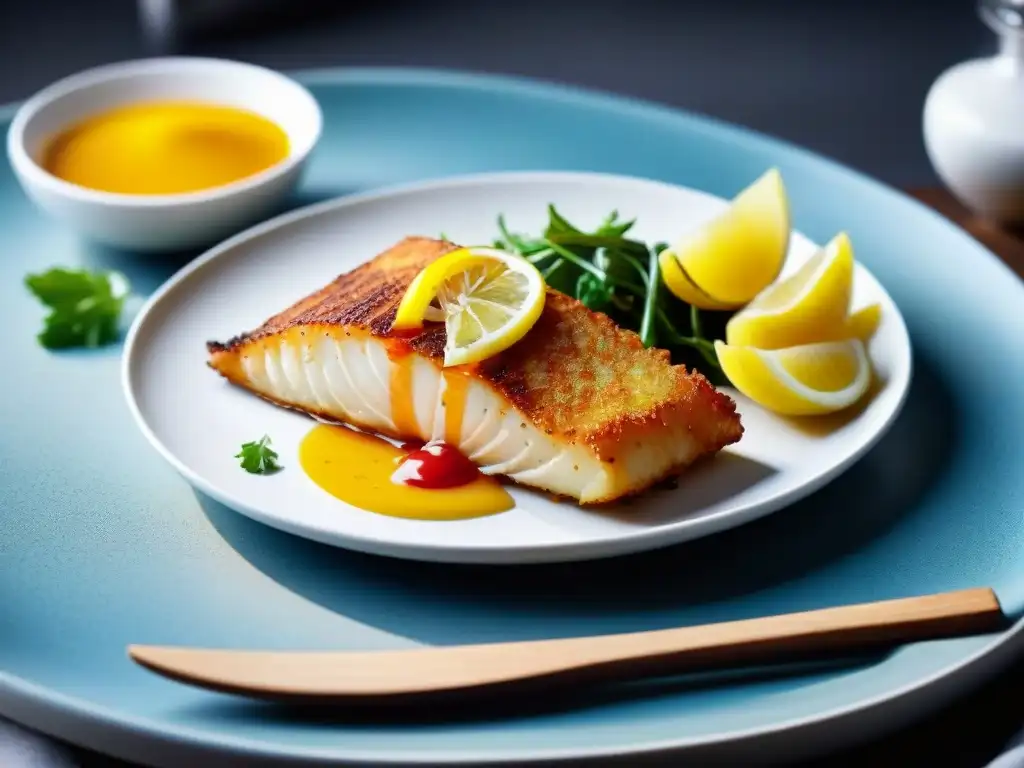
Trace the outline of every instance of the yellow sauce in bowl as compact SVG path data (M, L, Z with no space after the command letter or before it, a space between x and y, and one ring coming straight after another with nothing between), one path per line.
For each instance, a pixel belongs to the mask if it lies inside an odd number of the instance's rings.
M145 195L190 193L229 184L265 170L283 160L289 153L289 138L280 126L265 117L243 109L209 103L176 101L139 103L119 107L97 114L71 126L54 137L44 150L40 165L48 172L70 183L105 192Z

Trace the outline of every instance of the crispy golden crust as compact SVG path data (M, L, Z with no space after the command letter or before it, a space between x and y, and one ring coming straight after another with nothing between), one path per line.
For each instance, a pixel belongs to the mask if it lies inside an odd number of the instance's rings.
M303 298L287 309L270 318L260 327L223 343L208 342L209 352L236 348L244 342L261 338L301 325L323 325L335 327L353 326L362 328L382 337L391 337L390 327L405 290L422 268L444 254L459 247L449 242L410 236L372 260L349 272L341 275L325 287ZM416 335L404 337L403 341L419 352L435 358L443 357L444 326L437 326Z
M592 311L570 297L549 289L543 314L526 336L511 348L472 367L475 375L495 389L540 429L571 442L585 441L603 461L615 462L616 452L664 432L665 426L683 426L708 453L740 439L743 431L733 400L718 391L701 375L670 364L666 350L644 348L637 334L617 327L606 315ZM299 327L356 328L388 341L394 348L421 354L441 364L445 340L444 325L431 323L423 331L410 335L392 334L390 327L405 289L422 268L457 245L439 240L410 237L273 317L257 329L223 343L209 342L212 366L228 376L228 358L252 341Z
M535 326L518 344L479 365L480 374L541 428L587 442L603 460L613 459L617 450L647 441L648 433L670 424L687 423L699 443L715 450L740 438L742 431L733 400L718 392L700 373L688 373L683 366L672 366L666 350L644 348L637 334L620 328L604 314L593 312L574 299L550 290L544 311Z

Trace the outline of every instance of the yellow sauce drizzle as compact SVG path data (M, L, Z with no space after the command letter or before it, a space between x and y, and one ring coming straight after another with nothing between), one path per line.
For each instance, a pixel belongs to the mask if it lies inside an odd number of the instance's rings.
M486 516L510 509L514 506L514 500L497 480L483 475L471 483L458 487L433 490L392 483L391 478L403 453L401 449L380 438L341 426L318 425L309 432L300 444L299 455L300 464L312 481L325 491L342 501L364 510L390 516L426 520L455 520Z
M446 387L443 397L445 412L445 442L455 446L460 445L469 380L468 375L460 371L446 370L444 376Z
M413 370L412 359L407 355L396 356L391 357L390 378L390 399L391 409L397 432L404 437L410 437L418 436L420 432L415 414L414 405L412 374Z

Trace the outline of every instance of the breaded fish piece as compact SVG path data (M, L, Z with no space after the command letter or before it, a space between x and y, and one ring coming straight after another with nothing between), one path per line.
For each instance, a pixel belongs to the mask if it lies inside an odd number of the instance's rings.
M413 334L393 333L390 328L405 290L422 268L457 245L443 241L412 236L267 320L261 327L223 343L208 342L209 365L230 381L276 404L399 439L443 439L457 447L488 475L504 475L516 482L589 503L607 502L638 492L681 471L695 460L739 440L743 431L733 400L715 389L702 375L670 364L667 351L644 348L637 334L617 327L611 319L550 288L541 317L522 340L492 358L467 366L443 369L444 325L434 323Z

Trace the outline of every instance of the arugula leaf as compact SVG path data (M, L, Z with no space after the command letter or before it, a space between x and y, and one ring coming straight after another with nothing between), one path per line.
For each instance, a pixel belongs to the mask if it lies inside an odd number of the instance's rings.
M550 265L540 271L547 285L553 289L571 296L575 296L575 290L579 276L582 272L571 263L560 257L556 257Z
M36 337L43 346L50 349L77 347L95 348L115 341L119 335L119 321L130 286L124 275L115 271L93 272L83 269L74 270L56 267L45 272L26 276L25 285L41 303L51 310L44 320L44 328Z
M266 474L273 473L281 468L277 463L278 454L269 447L271 441L268 435L264 435L259 441L251 441L242 444L240 452L234 456L241 459L240 466L248 472L254 474Z
M645 286L649 279L648 270L634 255L612 248L599 248L596 252L594 258L595 265L604 270L608 274L610 282L621 284L638 281Z
M618 219L618 215L619 215L617 210L612 210L606 217L602 222L598 229L600 231L614 226Z
M646 258L648 254L648 248L644 243L617 236L582 234L557 234L547 237L548 241L557 243L569 247L580 247L580 252L590 254L598 248L608 248L623 253L627 253L639 258Z
M590 309L596 311L603 311L611 301L613 289L604 282L588 273L581 273L578 278L575 293L578 300Z
M494 241L494 247L504 250L515 252L522 256L533 256L546 249L542 242L530 240L512 232L508 229L503 215L498 216L498 225L501 237Z
M622 237L635 223L635 219L624 222L618 222L618 211L612 211L609 215L596 230L595 234L604 237Z
M554 205L549 204L548 208L549 222L547 229L545 231L545 237L549 239L553 236L566 234L573 235L583 235L584 233L569 222L557 211Z

